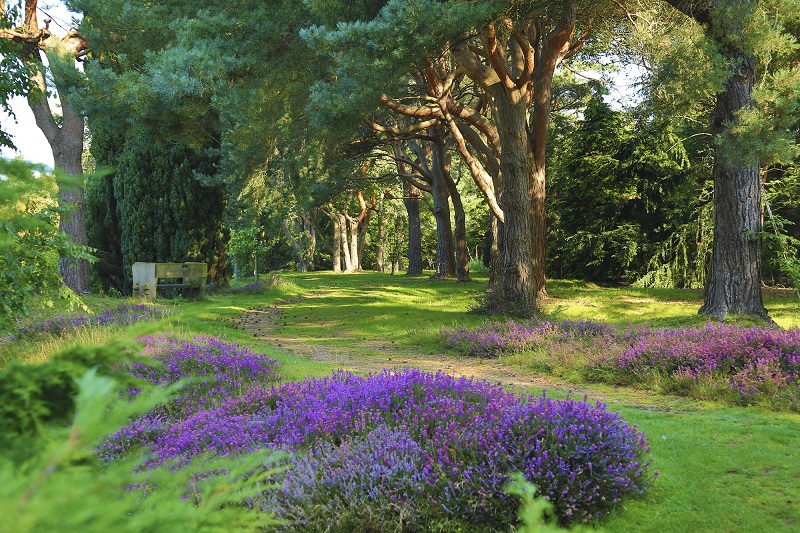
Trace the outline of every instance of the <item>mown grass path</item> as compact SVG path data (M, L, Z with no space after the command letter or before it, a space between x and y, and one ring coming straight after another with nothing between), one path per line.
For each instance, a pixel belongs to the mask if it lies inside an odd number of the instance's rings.
M300 336L289 336L284 334L280 325L288 323L286 316L296 311L296 306L307 304L312 300L323 299L324 295L315 293L297 301L252 309L239 316L236 326L256 342L264 342L310 360L359 374L376 373L386 369L400 370L407 367L417 368L431 372L442 371L448 374L482 379L508 387L526 390L536 388L583 396L590 392L568 384L541 376L522 374L499 362L432 352L426 354L403 348L392 341L370 340L366 339L347 345L315 344Z

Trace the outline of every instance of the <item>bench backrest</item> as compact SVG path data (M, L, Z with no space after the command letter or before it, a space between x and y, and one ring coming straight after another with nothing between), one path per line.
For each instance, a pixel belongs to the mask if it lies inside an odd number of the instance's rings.
M158 280L165 278L180 278L182 282L175 284L162 284L161 286L181 287L190 291L193 296L202 297L204 293L207 274L207 264L200 262L172 263L159 263L137 262L132 265L134 296L138 296L153 300L156 298L156 292L159 286Z

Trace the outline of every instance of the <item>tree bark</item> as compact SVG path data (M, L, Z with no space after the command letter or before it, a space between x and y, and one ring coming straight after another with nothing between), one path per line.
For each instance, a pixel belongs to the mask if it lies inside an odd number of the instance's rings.
M464 208L460 193L448 169L443 174L448 187L453 205L455 228L455 262L457 282L468 282L472 280L469 273L469 255L467 247L466 230L466 217Z
M717 43L721 52L727 59L733 71L724 88L716 97L716 103L711 118L711 131L715 136L713 172L715 221L711 266L704 303L698 312L722 319L729 314L747 314L770 320L764 307L761 286L761 195L759 161L740 161L730 148L722 149L720 139L737 121L736 112L752 105L752 92L756 79L755 57L738 48L736 43L741 42L744 28L726 13L728 7L720 0L697 3L690 0L666 0L676 9L703 26L705 33ZM740 10L750 8L755 0L744 0L737 5Z
M281 219L281 227L286 237L295 253L297 264L297 272L306 272L308 268L304 256L304 251L298 242L292 234L286 219Z
M376 202L374 197L371 198L372 207L367 207L363 198L363 194L359 193L359 199L363 209L358 226L358 260L359 270L364 270L363 258L364 250L367 238L367 234L370 222L372 218L372 209Z
M308 257L307 261L308 271L315 271L314 263L316 248L316 235L315 226L316 214L312 210L311 214L305 214L302 216L303 230L308 239L307 256Z
M347 230L347 218L343 213L339 213L338 216L339 220L340 238L341 249L344 253L345 267L344 271L348 273L354 271L353 260L351 256Z
M419 276L423 274L421 234L420 211L421 191L407 180L403 180L403 187L404 193L403 200L408 219L408 266L406 275L411 276Z
M758 162L738 162L729 154L716 145L713 168L715 220L711 270L704 303L699 312L723 319L728 314L749 314L768 320L768 315L763 303L761 284L761 259L762 249L760 236L762 231L760 169ZM755 61L753 57L743 54L737 54L730 58L736 69L722 93L718 94L715 108L712 114L712 132L720 136L736 120L736 111L751 105L751 95L755 80Z
M432 172L433 182L432 186L433 204L433 212L437 229L437 251L436 276L440 278L454 277L456 273L452 226L449 205L449 191L444 177L441 171L434 165Z
M359 238L358 240L359 232L359 224L358 220L348 218L349 234L349 241L351 262L352 266L351 271L361 271L361 266L359 252Z
M65 94L64 80L60 79L56 70L51 71L53 81L58 89L62 118L60 126L54 117L48 101L43 62L40 56L41 50L48 50L52 55L50 60L72 60L85 54L86 42L78 33L70 32L62 40L49 35L49 31L39 29L36 16L37 0L27 0L25 8L25 30L31 35L38 35L42 40L34 45L26 43L27 50L26 61L32 69L31 80L32 90L28 97L28 102L37 125L49 143L53 155L55 169L73 177L82 176L83 135L85 126L83 116L77 113ZM59 225L60 229L69 236L73 243L83 246L88 244L86 224L86 205L84 189L81 185L73 184L67 185L59 184L59 205L62 210ZM65 285L78 294L90 293L89 280L89 262L84 259L60 258L59 263L59 273Z
M545 158L553 74L558 65L582 46L587 34L573 43L577 4L574 0L562 0L552 6L555 16L550 20L546 12L529 19L502 18L506 31L498 32L493 22L488 25L480 37L484 48L478 50L463 43L454 44L451 48L453 56L465 73L492 96L494 119L501 150L492 150L498 157L503 190L500 204L503 217L502 256L502 298L515 313L532 314L538 313L538 298L545 296L546 227L545 222ZM533 112L528 123L528 113L533 104ZM487 149L477 151L488 155Z
M332 268L334 273L341 273L342 271L341 261L342 237L339 214L332 210L330 215L333 225L333 242L332 261L333 263Z
M524 314L536 314L538 310L538 287L534 286L533 265L533 256L531 247L532 221L529 211L531 202L529 180L532 170L532 152L527 136L527 115L528 103L518 94L499 91L495 98L495 109L503 156L500 163L503 186L503 192L501 205L505 220L503 226L502 287L504 300L517 312Z
M491 238L490 251L490 273L488 286L489 290L496 291L498 287L502 287L502 267L501 262L502 258L501 249L502 248L500 240L502 233L502 223L494 215L491 219L490 240Z
M378 207L378 241L377 245L375 270L378 272L384 272L386 253L386 215L384 206L385 200L385 191L382 191L381 194Z

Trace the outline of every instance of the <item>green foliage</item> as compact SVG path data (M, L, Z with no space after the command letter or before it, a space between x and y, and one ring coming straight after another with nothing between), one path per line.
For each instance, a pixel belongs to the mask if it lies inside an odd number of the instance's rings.
M114 192L114 176L110 173L90 175L86 181L85 191L87 210L87 239L92 245L99 260L92 269L93 283L99 284L103 293L107 293L111 290L122 291L124 278L121 245L120 227L117 209L117 202Z
M551 172L550 199L551 209L550 272L557 276L606 281L632 281L646 273L648 260L690 215L692 206L696 201L697 174L692 172L688 155L682 142L669 123L641 120L634 124L631 115L616 111L597 97L593 97L588 103L582 117L565 141L568 148L566 154L555 158L555 171Z
M67 427L75 414L75 400L78 390L74 378L91 368L100 368L105 376L117 375L109 370L128 350L121 344L92 349L73 348L53 356L46 362L36 365L14 362L0 373L0 448L6 451L5 459L14 461L21 464L40 451L47 445L46 438L52 430ZM119 373L126 381L131 382L124 374Z
M21 56L22 48L19 44L0 37L0 109L11 117L16 118L8 102L13 97L27 94L30 88L28 80L29 76L29 67L23 62ZM6 11L0 18L0 28L11 28L17 25L20 19L20 7L15 3L7 2L5 6ZM0 125L0 146L13 148L14 144L7 132L3 131L2 125Z
M176 145L146 145L140 139L132 138L126 141L123 149L116 157L98 152L98 161L105 165L116 165L112 178L98 177L88 188L88 217L95 222L91 241L109 261L98 271L105 287L111 285L123 292L131 291L131 265L137 261L168 262L201 261L209 264L209 277L216 282L226 278L225 252L227 236L222 227L222 218L226 200L224 188L218 185L205 185L201 179L202 174L212 172L214 158Z
M800 65L798 61L800 30L797 21L798 4L796 0L765 0L767 1L715 2L706 16L710 22L704 26L687 22L687 18L673 9L650 5L636 14L627 43L647 58L646 105L658 116L685 116L708 124L716 99L740 64L740 58L746 56L755 59L756 83L752 93L752 104L744 106L734 117L726 117L723 131L715 140L722 156L733 165L788 163L799 155L795 133L798 117L798 101L796 95L800 87Z
M537 487L533 484L527 481L522 473L517 472L510 476L511 482L504 488L507 494L518 497L522 500L519 512L519 517L522 524L514 530L523 533L542 533L563 531L553 519L555 506L543 497L536 497Z
M421 60L426 56L438 57L445 48L447 42L463 38L498 14L506 2L482 1L458 1L440 2L433 0L396 0L384 3L377 13L374 7L365 5L362 13L355 13L353 7L330 10L330 2L310 2L310 8L321 8L322 25L312 26L303 29L300 34L309 45L329 60L330 74L325 81L316 82L311 89L309 110L316 125L328 128L352 127L379 106L380 94L398 95L409 91L405 73L421 66ZM345 9L354 21L326 20L326 15L341 15Z
M158 530L225 531L236 528L254 531L275 524L269 515L245 505L247 498L256 496L268 479L275 477L274 460L265 450L238 459L218 458L198 462L196 466L178 469L171 465L155 469L138 469L133 461L103 465L90 452L103 438L138 413L144 412L167 399L169 392L142 395L133 402L118 399L119 383L93 369L76 375L74 368L69 377L72 393L68 399L75 409L70 412L70 425L54 425L41 435L38 447L26 449L27 440L13 440L10 433L0 463L0 511L4 518L4 527L20 533L48 530L96 532ZM49 387L33 372L28 375L31 386ZM93 348L83 348L86 359L94 359ZM22 374L37 367L19 367L18 372ZM10 460L15 456L27 456L23 462ZM17 403L19 409L27 406Z
M761 236L765 242L765 247L773 252L770 258L774 266L776 266L782 275L786 277L790 285L800 297L800 240L786 234L781 231L782 225L773 218L765 222L768 227L771 226L774 231L764 231Z
M55 294L67 299L74 305L80 305L80 300L68 289L62 285L58 273L58 257L67 257L82 259L91 259L90 250L85 247L74 245L66 234L57 229L59 212L56 207L54 177L43 173L43 169L17 160L10 161L0 158L0 261L0 332L11 328L17 318L29 314L28 303L32 296L43 293L49 296ZM65 187L70 184L70 179L64 177L62 182Z
M644 531L683 532L689 523L701 530L795 531L800 490L795 482L800 474L800 466L793 460L800 431L796 414L771 413L757 408L725 408L709 403L615 387L569 383L551 377L544 382L511 356L495 364L468 367L467 372L514 384L512 389L540 394L538 387L547 386L548 395L600 398L646 433L661 477L649 497L627 503L625 510L601 524L604 531ZM389 364L426 365L430 370L453 364L453 372L459 372L458 359L445 360L436 331L445 326L481 324L484 318L466 312L472 299L484 289L481 282L460 285L447 281L368 273L345 276L318 272L281 275L286 282L262 296L221 296L174 305L174 315L162 326L188 334L226 334L230 340L244 343L279 360L291 379L328 376L345 358L353 368L372 368L391 357ZM559 319L593 317L619 326L647 321L670 328L703 323L696 313L701 298L696 291L618 288L603 288L591 283L548 280L549 304ZM114 498L127 496L117 490L116 473L90 466L82 478L58 468L45 479L55 487L29 511L70 521L75 514L88 515L104 527L118 511ZM191 527L194 508L178 498L162 498L131 505L128 520L142 520L126 526L120 517L120 531L133 530L146 520L144 505L151 505L164 526L153 525L152 529L184 530ZM4 486L0 508L5 524L9 515L16 519L17 503L47 465L28 471L14 470L2 476ZM253 336L252 330L233 329L243 310L278 304L284 312L275 322L267 343ZM783 327L798 326L797 302L787 298L766 298L770 313ZM313 360L293 355L283 342L298 339L318 356ZM164 471L164 487L172 487L170 477L181 474ZM120 470L123 482L135 481L130 470ZM65 530L66 526L46 524L38 530ZM68 439L66 428L58 441L52 440L54 447ZM111 423L100 431L112 432L118 427ZM128 336L157 331L137 329ZM79 530L93 531L92 525L83 525ZM85 487L101 487L95 494ZM25 486L16 485L18 479L25 479ZM120 415L120 426L128 418ZM187 519L187 527L176 521Z
M634 282L634 287L667 288L680 288L703 289L710 263L713 241L713 204L708 202L697 210L688 222L679 226L674 233L662 242L651 256L647 264L647 272Z

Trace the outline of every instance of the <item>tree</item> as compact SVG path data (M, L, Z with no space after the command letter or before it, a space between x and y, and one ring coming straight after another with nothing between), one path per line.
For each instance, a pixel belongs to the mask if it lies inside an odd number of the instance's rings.
M225 251L227 246L227 236L222 227L222 218L227 198L223 186L201 184L198 174L211 171L215 162L207 155L175 144L168 145L149 142L145 134L132 130L130 135L117 150L101 150L103 135L99 135L94 151L100 164L115 167L110 179L100 175L98 185L91 184L90 216L100 231L93 232L93 244L106 259L104 269L100 270L104 287L112 286L123 292L130 292L132 279L131 266L135 261L167 262L202 261L209 265L209 278L216 282L226 279Z
M544 4L497 4L490 2L392 2L377 13L354 23L340 22L335 29L313 28L305 34L314 47L330 51L333 62L332 83L316 84L311 98L328 120L350 110L369 111L368 102L379 96L377 80L382 84L382 94L404 94L387 91L387 87L397 87L403 71L413 67L424 73L431 91L425 103L411 110L391 98L382 98L392 109L417 118L436 118L446 125L481 189L488 192L492 174L486 167L494 164L502 178L502 193L497 215L504 218L501 294L504 308L527 315L538 311L538 298L545 294L545 159L553 74L563 60L578 52L587 34L575 39L578 2L567 0ZM453 90L465 76L485 94L483 109L491 109L491 121L482 118L479 111L458 101ZM446 52L452 60L436 61ZM388 54L393 61L384 61Z
M785 116L792 113L785 100L796 100L799 63L791 59L797 46L796 31L797 3L748 0L737 2L714 0L699 2L688 0L665 0L673 7L700 25L704 35L720 59L723 71L710 70L710 75L721 78L710 119L710 130L715 139L713 172L714 186L714 240L710 274L705 301L699 312L722 319L729 314L748 314L768 319L761 292L761 259L762 205L761 168L763 164L786 156L786 152L796 151L793 138L787 143Z
M20 33L12 27L13 21L19 18L14 14L7 13L5 4L0 1L0 109L10 116L14 117L14 112L9 103L14 96L23 96L27 93L28 85L28 71L19 54L21 50L19 41L23 39L25 35L14 35ZM0 127L0 146L15 148L9 135Z
M19 160L10 161L0 158L0 180L4 184L0 191L0 333L11 329L19 317L28 314L28 304L31 297L46 291L58 291L61 297L68 299L73 304L80 303L74 293L65 289L58 274L57 261L60 256L71 256L86 260L90 258L88 248L76 246L69 237L57 228L55 204L45 185L55 188L54 176L43 174L42 168L29 165Z
M661 268L661 245L686 223L701 202L698 193L702 188L701 164L694 165L675 130L682 124L640 115L637 110L616 111L596 95L588 101L580 119L571 130L550 172L549 206L551 221L551 233L549 270L563 276L602 281L636 281L644 275L653 255ZM692 239L687 246L697 248L697 241ZM659 272L659 283L666 281Z
M88 43L84 37L75 30L70 30L62 39L55 36L49 31L49 20L42 29L37 17L38 0L25 0L24 17L20 28L10 29L7 16L17 11L7 9L5 0L0 0L0 16L4 21L0 28L0 38L18 43L17 53L28 69L30 89L27 93L28 103L34 115L35 121L47 140L52 151L56 170L76 177L83 173L82 162L85 123L83 116L75 107L68 95L79 77L74 62L83 58L87 54ZM76 245L84 246L88 243L85 216L85 196L82 184L72 183L59 188L59 202L62 207L60 227ZM64 257L60 261L60 273L65 285L77 293L84 294L89 293L89 264L87 260ZM47 97L53 87L48 86L48 79L52 81L56 89L61 110L60 117L56 116ZM45 67L45 53L49 69Z

